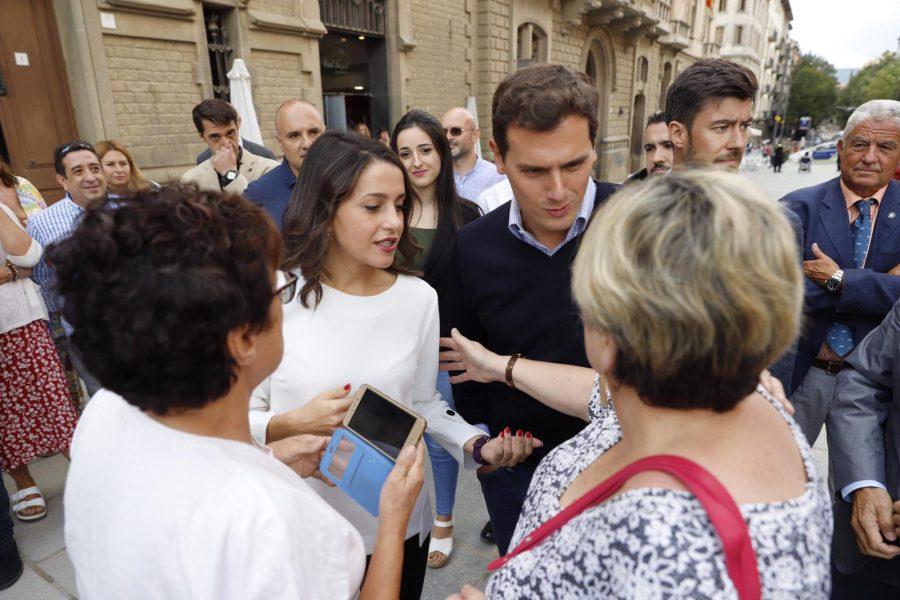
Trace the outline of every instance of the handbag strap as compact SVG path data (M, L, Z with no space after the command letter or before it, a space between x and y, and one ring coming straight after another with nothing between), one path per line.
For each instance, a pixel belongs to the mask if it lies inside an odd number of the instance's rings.
M513 558L532 549L584 511L603 502L618 491L632 476L644 471L663 471L678 478L697 498L706 511L723 545L727 570L741 600L758 600L761 596L761 587L755 552L752 546L747 526L738 507L727 490L709 471L689 459L672 455L654 455L635 461L596 486L524 538L514 550L490 563L488 569L492 571L500 568Z

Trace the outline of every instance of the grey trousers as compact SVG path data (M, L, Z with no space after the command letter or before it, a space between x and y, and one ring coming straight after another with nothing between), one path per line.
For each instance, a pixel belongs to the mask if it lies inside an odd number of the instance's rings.
M813 446L822 429L828 417L836 383L836 376L827 374L824 370L815 367L811 367L803 380L790 399L795 409L794 418L809 442L810 446Z
M70 358L75 369L81 379L84 383L88 393L88 401L98 391L103 387L100 383L87 369L80 354L70 342Z

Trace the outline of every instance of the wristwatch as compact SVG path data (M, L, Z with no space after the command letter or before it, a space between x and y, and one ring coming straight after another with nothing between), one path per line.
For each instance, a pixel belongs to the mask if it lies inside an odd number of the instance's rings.
M484 460L481 455L481 450L484 445L491 439L487 436L482 436L477 439L473 444L472 455L474 461L480 465L485 466L491 465L490 463Z
M234 181L240 173L236 170L233 169L228 171L224 174L224 178L230 183Z
M839 291L840 289L844 272L842 269L838 269L825 283L825 289L828 291L833 293Z

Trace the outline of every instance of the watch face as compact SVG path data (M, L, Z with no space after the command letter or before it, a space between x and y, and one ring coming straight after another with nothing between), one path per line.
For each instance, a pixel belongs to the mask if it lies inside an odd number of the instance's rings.
M836 278L831 278L826 281L825 286L827 290L832 292L837 290L839 286L839 282Z

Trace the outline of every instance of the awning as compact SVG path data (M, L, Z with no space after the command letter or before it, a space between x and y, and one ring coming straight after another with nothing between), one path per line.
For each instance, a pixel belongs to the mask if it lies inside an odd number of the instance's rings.
M233 61L232 69L226 74L230 82L230 101L241 118L240 133L240 138L262 145L263 141L252 97L250 74L243 60L238 58Z

